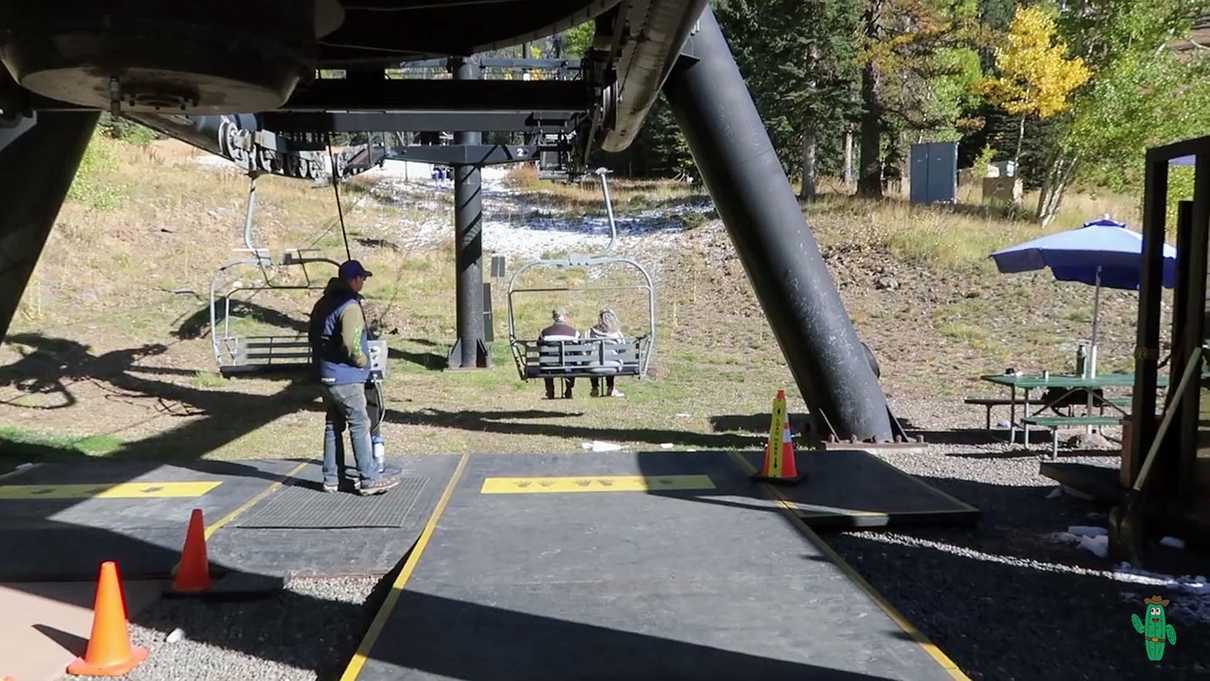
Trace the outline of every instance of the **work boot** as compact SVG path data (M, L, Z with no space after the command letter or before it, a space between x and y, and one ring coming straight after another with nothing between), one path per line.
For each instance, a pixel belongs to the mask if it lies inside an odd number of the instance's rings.
M599 388L595 386L591 388L590 395L592 397L598 397L600 396L600 392Z
M399 471L390 469L385 471L377 478L371 481L362 481L357 491L360 496L366 496L382 494L398 486L401 483Z

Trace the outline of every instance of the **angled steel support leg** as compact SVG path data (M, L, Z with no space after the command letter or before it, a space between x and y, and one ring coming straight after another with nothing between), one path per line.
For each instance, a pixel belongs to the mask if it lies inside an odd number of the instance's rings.
M846 312L749 93L711 10L707 7L663 89L761 303L802 394L817 420L826 420L842 440L891 441L893 433L886 401L867 355Z
M0 188L0 341L5 337L20 300L51 230L99 116L96 112L42 112L11 127L0 127Z

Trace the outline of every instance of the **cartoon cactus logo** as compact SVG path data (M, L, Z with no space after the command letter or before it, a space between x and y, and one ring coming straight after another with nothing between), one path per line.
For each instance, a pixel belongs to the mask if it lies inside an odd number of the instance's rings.
M1165 608L1169 605L1169 601L1157 595L1143 600L1146 606L1143 619L1137 614L1131 614L1131 622L1136 632L1143 635L1146 653L1149 660L1155 662L1161 661L1165 652L1166 645L1176 645L1176 632L1173 626L1166 622Z

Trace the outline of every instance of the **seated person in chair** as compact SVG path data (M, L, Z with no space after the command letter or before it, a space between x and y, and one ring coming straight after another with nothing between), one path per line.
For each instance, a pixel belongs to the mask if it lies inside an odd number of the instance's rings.
M605 308L600 311L598 323L589 329L588 334L589 339L604 339L611 341L622 342L624 338L618 317L611 309ZM606 390L604 396L624 397L623 393L615 388L615 375L605 375ZM595 376L590 378L591 384L591 396L596 397L601 395L600 385L601 379Z
M564 308L556 308L552 313L552 324L541 331L539 335L539 341L570 341L579 339L579 332L570 324L568 314ZM563 379L563 398L571 399L575 380L574 376ZM554 399L554 378L544 378L546 399Z

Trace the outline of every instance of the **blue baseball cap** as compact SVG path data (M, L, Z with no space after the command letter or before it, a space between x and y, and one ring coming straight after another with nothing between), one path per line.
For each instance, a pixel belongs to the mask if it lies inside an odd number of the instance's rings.
M338 272L340 278L344 280L350 280L354 278L362 276L367 277L371 277L372 273L364 268L362 264L356 260L348 260L340 265Z

